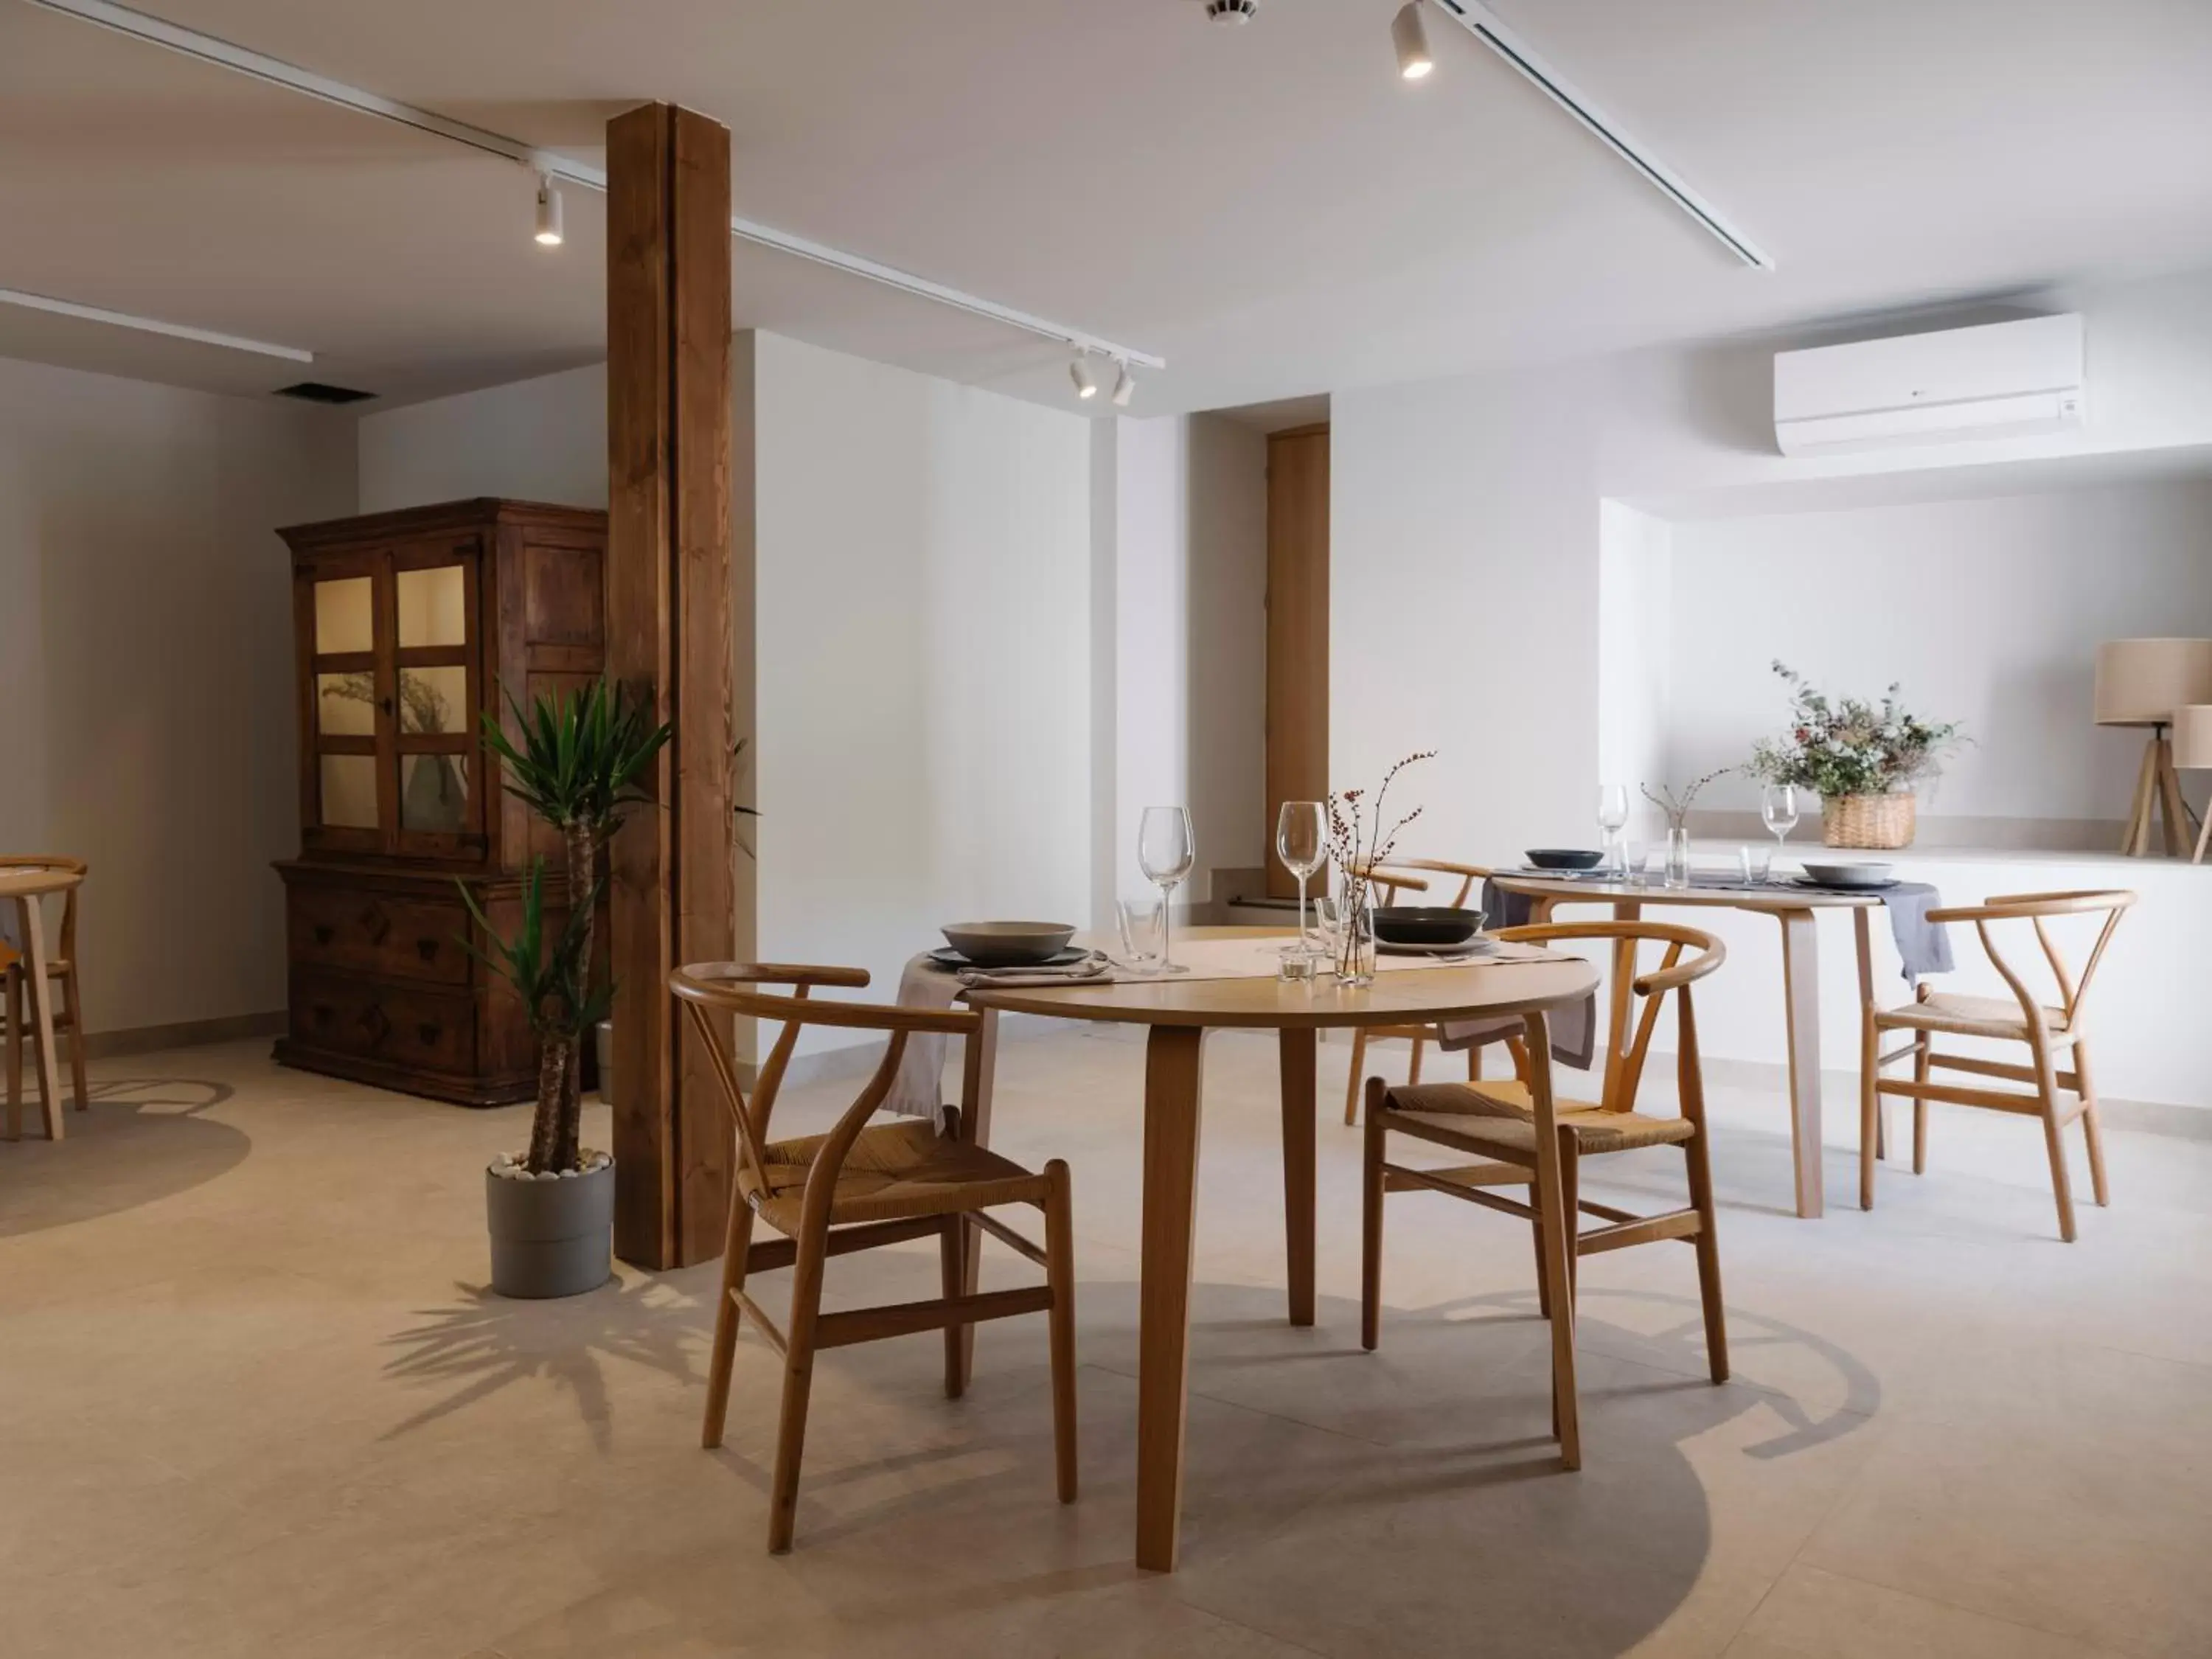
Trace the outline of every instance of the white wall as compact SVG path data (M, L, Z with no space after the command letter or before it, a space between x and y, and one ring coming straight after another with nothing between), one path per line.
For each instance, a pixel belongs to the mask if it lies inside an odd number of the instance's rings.
M1137 825L1145 805L1182 804L1191 811L1198 871L1176 902L1202 904L1229 895L1213 890L1212 872L1261 868L1270 841L1265 805L1266 436L1260 430L1216 416L1120 419L1110 428L1115 471L1112 519L1115 658L1115 800L1110 816L1113 881L1118 897L1151 890L1136 860Z
M865 965L889 1000L906 957L936 942L940 923L983 915L1086 921L1091 905L1091 431L1083 418L762 334L753 339L757 643L758 948L764 957ZM817 1047L845 1046L823 1031Z
M2143 734L2098 729L2091 720L2094 656L2100 641L2141 635L2212 636L2212 480L2176 480L2002 497L1679 524L1674 531L1668 774L1686 777L1742 761L1753 741L1780 728L1788 692L1767 665L1779 657L1831 693L1877 698L1891 681L1902 681L1908 705L1925 717L1962 721L1973 741L1951 758L1937 784L1920 789L1922 812L1972 818L2117 820L2126 816ZM1756 784L1732 777L1711 791L1711 806L1755 806ZM1839 590L1865 598L1836 603Z
M1601 502L1598 617L1599 734L1599 781L1626 789L1632 813L1626 836L1647 836L1664 827L1661 814L1641 793L1640 785L1672 776L1668 750L1675 660L1671 650L1676 570L1673 527L1665 521L1610 499ZM1685 595L1686 604L1697 605L1695 590Z
M595 364L552 375L367 415L359 422L359 511L366 514L482 496L493 496L602 509L608 504L605 365Z
M348 514L355 506L354 421L342 415L0 359L0 848L73 854L93 866L80 900L80 951L88 1028L93 1033L272 1012L286 1002L282 887L270 863L299 852L290 562L275 527Z

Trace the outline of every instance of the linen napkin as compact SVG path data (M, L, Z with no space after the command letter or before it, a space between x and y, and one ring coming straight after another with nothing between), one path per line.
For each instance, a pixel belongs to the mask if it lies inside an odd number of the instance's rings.
M1011 987L1055 985L1103 981L1110 975L1111 965L1102 953L1091 952L1082 961L1058 968L951 970L925 954L912 957L903 969L896 1001L902 1006L951 1010L963 989L986 984ZM942 1076L949 1042L942 1032L909 1033L900 1068L880 1109L897 1115L937 1119L944 1109Z

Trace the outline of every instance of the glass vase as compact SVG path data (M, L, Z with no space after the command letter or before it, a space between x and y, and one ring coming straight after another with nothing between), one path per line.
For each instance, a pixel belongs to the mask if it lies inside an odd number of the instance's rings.
M1691 885L1691 872L1689 835L1686 828L1674 827L1668 830L1663 884L1669 890L1687 890Z
M1370 886L1364 880L1348 885L1341 903L1334 966L1336 978L1340 986L1364 987L1372 984L1377 969Z

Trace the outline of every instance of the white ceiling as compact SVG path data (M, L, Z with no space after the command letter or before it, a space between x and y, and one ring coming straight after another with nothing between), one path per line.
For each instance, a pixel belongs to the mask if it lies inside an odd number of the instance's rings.
M1415 87L1394 76L1387 27L1397 0L1268 0L1244 28L1208 26L1196 0L963 0L837 5L820 0L149 0L159 15L342 80L593 161L606 116L647 98L684 102L732 126L738 212L1167 356L1170 372L1145 381L1138 411L1224 407L1524 359L1729 333L1998 291L2212 264L2212 7L2192 0L1856 0L1848 6L1717 0L1497 0L1498 11L1778 259L1775 274L1745 270L1464 33L1432 19L1437 74ZM529 175L512 165L215 70L11 0L0 3L0 284L314 349L313 369L26 316L0 321L0 351L244 392L312 374L407 398L510 380L601 355L604 217L597 198L570 190L564 248L532 245ZM1070 403L1057 348L785 257L739 246L735 320L1026 396Z

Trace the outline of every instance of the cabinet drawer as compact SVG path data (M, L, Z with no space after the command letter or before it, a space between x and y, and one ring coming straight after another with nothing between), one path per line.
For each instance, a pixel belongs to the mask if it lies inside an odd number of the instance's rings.
M470 983L471 960L457 939L469 929L467 913L457 899L450 904L362 890L296 883L289 889L288 917L290 959L295 967L333 969L457 985Z
M295 1043L394 1064L454 1073L472 1072L477 1060L476 1008L471 994L376 982L340 974L301 969L293 973L290 987L290 1033Z

